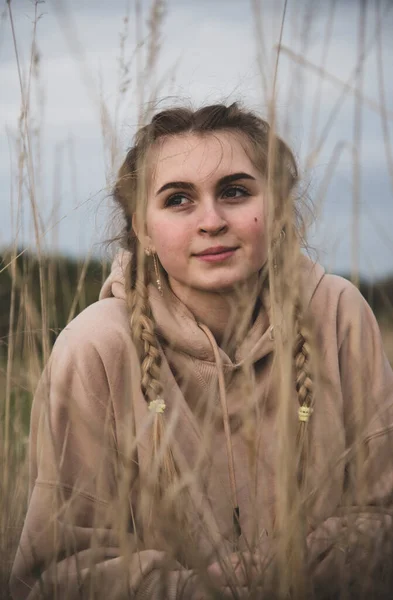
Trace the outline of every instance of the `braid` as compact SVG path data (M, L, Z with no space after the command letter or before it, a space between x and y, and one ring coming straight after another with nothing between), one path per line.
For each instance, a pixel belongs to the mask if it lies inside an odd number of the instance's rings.
M313 410L314 386L311 369L311 352L308 332L304 325L301 315L299 304L298 303L295 315L295 335L294 352L295 384L299 405L299 427L297 436L298 458L298 481L300 486L303 486L305 482L306 468L308 459L309 443L307 432L309 418Z
M160 375L161 357L156 336L154 332L154 326L148 305L145 304L141 306L141 310L136 328L139 334L139 339L142 344L143 351L141 358L141 385L143 394L145 395L149 402L155 400L160 394L162 390L162 386L159 379Z
M309 407L311 406L313 391L313 382L310 371L310 346L305 336L305 332L301 330L298 321L297 323L298 331L296 336L294 348L294 354L296 374L296 390L298 394L299 405Z
M160 381L161 359L159 344L154 329L153 319L149 305L147 288L148 274L144 257L137 256L142 250L138 244L135 252L131 256L128 274L129 283L128 287L127 302L129 308L131 333L134 342L139 352L141 367L141 384L142 392L149 403L157 400L162 392L162 385ZM160 495L173 483L176 475L176 469L173 455L168 443L162 455L161 448L163 441L165 424L163 415L155 411L153 430L151 465L153 470L158 470L158 476L155 481L156 492ZM137 261L143 259L143 267L138 269Z
M147 305L145 305L140 317L141 335L141 339L143 343L144 357L141 364L142 375L141 380L142 392L148 397L150 401L156 399L162 390L162 386L159 380L160 372L161 358L156 337L154 331L154 325L151 317L147 311Z
M129 265L128 278L129 280L127 300L130 317L130 323L132 338L139 351L141 362L141 384L142 390L149 401L155 400L160 393L162 388L160 381L160 375L161 357L158 342L154 330L154 326L148 302L147 285L147 274L146 261L144 260L143 268L137 269L138 254L139 248L137 247L136 252L132 253Z

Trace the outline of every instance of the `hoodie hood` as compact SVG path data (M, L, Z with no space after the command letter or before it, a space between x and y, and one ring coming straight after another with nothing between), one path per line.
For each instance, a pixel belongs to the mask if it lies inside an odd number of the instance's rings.
M192 313L175 295L167 284L163 280L163 297L154 285L149 284L148 289L149 302L156 325L157 334L171 349L185 353L199 360L215 362L215 357L211 344ZM223 350L219 348L220 357L224 366L238 366L246 359L253 362L259 360L271 352L274 346L273 338L264 311L260 311L245 339L237 351L233 362ZM111 271L103 285L99 296L99 300L112 297L126 301L125 280L126 271L130 258L130 253L126 250L120 250L116 255L112 264ZM306 306L310 303L315 292L324 275L325 271L321 265L314 263L307 257L302 255L300 262L300 276L303 283L303 293Z

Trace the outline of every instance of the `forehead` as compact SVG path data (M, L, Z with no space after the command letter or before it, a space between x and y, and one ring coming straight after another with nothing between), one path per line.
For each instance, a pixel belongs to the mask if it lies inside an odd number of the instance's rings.
M259 175L250 158L250 149L243 136L230 132L215 132L201 135L193 133L181 134L165 138L160 143L154 152L153 161L153 186L156 190L163 184L173 181L185 181L199 184L208 183L230 173L239 172L247 172L255 177Z

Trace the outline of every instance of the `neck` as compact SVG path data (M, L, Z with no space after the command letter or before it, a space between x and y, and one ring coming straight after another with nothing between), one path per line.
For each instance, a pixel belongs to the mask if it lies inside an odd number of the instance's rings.
M169 283L174 293L193 314L197 320L203 323L210 329L218 344L229 356L233 355L236 349L245 337L254 319L254 315L259 293L258 276L253 281L248 281L240 286L227 292L212 292L185 287L170 279Z

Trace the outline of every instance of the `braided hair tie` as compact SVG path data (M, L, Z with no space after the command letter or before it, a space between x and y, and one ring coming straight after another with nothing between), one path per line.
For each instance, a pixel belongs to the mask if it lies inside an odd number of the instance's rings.
M164 413L166 406L165 402L162 398L158 397L157 399L153 400L148 403L148 408L151 412L160 414Z
M308 422L311 415L313 411L313 408L309 406L305 405L299 407L298 412L298 417L300 422Z

